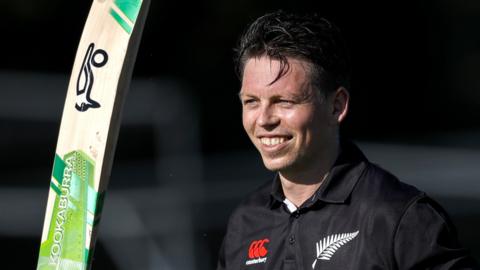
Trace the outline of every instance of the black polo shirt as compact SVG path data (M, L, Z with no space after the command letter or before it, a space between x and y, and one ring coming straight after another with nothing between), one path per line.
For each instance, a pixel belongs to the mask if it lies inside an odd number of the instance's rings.
M298 209L285 198L278 176L262 186L241 203L231 216L219 256L218 270L255 269L339 269L343 270L352 269L477 269L467 251L459 245L454 227L443 209L424 193L411 186L401 182L394 176L377 166L369 162L357 147L351 143L343 143L340 154L328 176L318 190Z

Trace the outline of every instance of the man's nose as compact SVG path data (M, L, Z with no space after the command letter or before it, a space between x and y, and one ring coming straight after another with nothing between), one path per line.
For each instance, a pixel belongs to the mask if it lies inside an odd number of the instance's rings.
M274 108L270 106L263 106L260 112L257 120L257 124L261 127L266 128L271 128L276 126L280 123L280 119L276 113Z

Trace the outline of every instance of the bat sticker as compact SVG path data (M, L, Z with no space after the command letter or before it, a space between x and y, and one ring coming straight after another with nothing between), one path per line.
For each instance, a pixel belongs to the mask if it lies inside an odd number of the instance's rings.
M94 78L92 69L92 65L97 68L103 67L107 63L108 59L108 55L106 51L101 49L94 50L95 44L91 43L88 48L84 58L83 62L77 81L76 91L77 97L75 108L80 112L84 112L90 108L99 108L100 104L96 101L92 100L90 96L91 92L94 82Z

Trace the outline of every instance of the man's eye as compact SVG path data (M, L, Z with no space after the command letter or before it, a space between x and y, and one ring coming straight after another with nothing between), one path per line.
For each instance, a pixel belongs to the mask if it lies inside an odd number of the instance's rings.
M243 104L245 105L252 104L253 104L257 101L254 99L247 99L243 101Z
M294 104L295 103L291 100L286 100L282 99L277 102L284 106L290 106Z

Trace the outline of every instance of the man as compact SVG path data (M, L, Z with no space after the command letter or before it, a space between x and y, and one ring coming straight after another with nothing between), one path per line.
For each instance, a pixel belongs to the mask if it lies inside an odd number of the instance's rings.
M277 11L258 18L241 38L237 52L237 66L242 83L240 94L243 111L243 125L249 137L260 153L266 168L278 172L273 182L269 181L248 197L232 214L219 256L218 269L415 269L472 269L475 265L464 249L458 244L453 226L440 206L416 188L400 182L393 175L370 163L356 146L339 138L339 126L347 115L349 103L349 66L343 42L337 28L326 20L312 16L302 17Z

